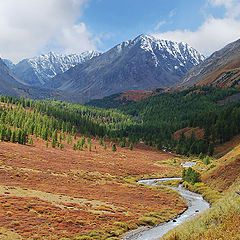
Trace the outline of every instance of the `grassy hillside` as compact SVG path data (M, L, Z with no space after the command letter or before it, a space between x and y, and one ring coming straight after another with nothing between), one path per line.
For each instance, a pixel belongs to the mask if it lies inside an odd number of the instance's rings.
M203 80L198 83L198 85L211 85L216 87L229 88L238 88L239 90L240 84L240 57L229 62L224 66L220 67L222 68L217 69L209 75Z
M222 198L216 202L212 204L211 208L199 216L175 229L170 232L161 239L167 240L180 239L182 240L187 239L207 239L209 240L222 239L226 240L231 239L238 240L240 235L240 196L235 192L239 192L240 188L240 144L231 151L215 162L216 167L202 174L202 178L206 185L212 188L222 192Z

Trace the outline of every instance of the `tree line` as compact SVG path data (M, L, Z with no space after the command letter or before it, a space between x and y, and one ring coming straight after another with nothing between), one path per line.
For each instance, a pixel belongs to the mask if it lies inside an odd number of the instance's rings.
M212 155L214 151L214 145L218 143L224 143L240 132L240 101L236 101L231 103L220 104L219 101L239 92L239 90L233 89L223 89L206 86L201 87L194 87L185 91L170 93L163 93L159 95L145 99L139 102L132 102L126 105L119 105L114 109L105 109L92 106L87 106L60 101L50 100L36 101L23 98L18 98L7 96L0 96L1 103L5 103L0 109L0 136L2 140L11 141L10 130L12 135L18 136L22 135L23 140L18 140L25 144L29 135L34 135L45 140L53 137L55 131L75 135L79 133L88 137L92 136L102 138L107 138L114 142L118 141L122 147L126 145L126 141L133 144L142 141L147 145L154 146L159 150L164 149L186 155L189 154L205 154ZM190 137L186 137L183 133L178 139L174 138L174 133L178 130L186 127L199 127L204 130L204 137L200 139L193 133Z

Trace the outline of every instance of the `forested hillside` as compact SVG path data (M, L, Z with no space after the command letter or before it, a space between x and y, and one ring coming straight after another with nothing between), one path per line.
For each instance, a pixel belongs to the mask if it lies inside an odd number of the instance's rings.
M7 141L11 140L12 135L23 135L23 140L13 140L24 144L27 140L27 136L33 134L40 136L46 141L53 138L54 131L62 131L62 133L83 134L88 137L91 136L96 136L101 138L106 137L116 142L124 142L128 141L133 144L142 141L151 146L155 146L159 149L167 149L182 154L200 154L200 153L212 155L214 151L214 145L224 143L240 132L239 122L240 118L240 101L236 101L223 104L222 100L239 92L235 89L221 89L210 87L199 87L183 91L184 92L165 93L136 102L118 106L118 108L108 110L95 107L50 100L40 101L35 101L27 99L19 99L11 97L1 96L2 107L1 110L1 138ZM187 127L191 129L198 128L203 129L204 133L202 137L196 136L194 131L186 137L183 130L179 137L174 136L175 132Z
M147 145L156 145L158 149L167 148L182 154L192 154L207 153L211 155L213 152L214 144L225 142L229 140L235 135L239 133L239 128L238 123L240 119L240 101L231 102L224 104L220 101L239 92L237 89L223 89L203 86L189 89L181 92L167 93L163 93L159 95L145 99L137 103L129 102L125 104L115 101L113 105L125 113L134 116L140 124L127 127L128 134L133 139L142 139ZM187 140L183 133L179 139L173 138L173 132L186 127L201 127L204 131L204 137L201 139L197 139L194 133ZM106 105L105 102L110 103L111 97L101 100L95 105L102 106Z
M24 145L28 140L28 135L33 135L38 136L47 141L51 139L57 143L57 133L59 130L63 134L72 134L76 135L78 133L88 136L116 138L125 127L136 124L132 117L124 114L117 110L104 110L93 107L88 107L81 105L58 101L44 100L46 101L35 101L28 99L5 96L0 96L0 100L2 104L0 108L0 136L1 140L16 142Z

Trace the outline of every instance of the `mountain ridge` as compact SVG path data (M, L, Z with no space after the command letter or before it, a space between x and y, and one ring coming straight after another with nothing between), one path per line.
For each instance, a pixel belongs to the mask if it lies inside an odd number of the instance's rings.
M93 51L87 51L80 54L57 54L52 52L31 58L21 60L18 64L14 64L10 61L6 59L4 61L12 72L20 79L27 84L34 86L38 86L43 87L47 83L55 76L66 71L70 68L89 60L90 59L99 55L101 53L91 50Z
M64 73L56 76L47 86L48 87L65 91L81 96L83 102L93 99L101 98L116 93L132 90L152 90L163 87L167 87L178 81L190 69L204 60L204 56L200 54L194 49L187 44L183 43L177 43L165 40L160 40L150 36L144 35L140 35L134 39L123 42L97 57L70 69Z
M223 48L215 52L202 63L194 67L182 78L180 83L178 87L185 89L194 85L194 84L201 85L211 85L219 87L236 87L235 85L239 82L234 82L240 75L240 71L237 70L240 68L240 39L236 41L231 43L230 43ZM235 79L229 78L228 73L230 70L231 74L235 75ZM238 72L231 72L236 69Z

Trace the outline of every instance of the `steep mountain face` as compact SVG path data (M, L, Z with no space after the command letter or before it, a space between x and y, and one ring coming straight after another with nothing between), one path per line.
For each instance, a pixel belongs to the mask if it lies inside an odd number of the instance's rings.
M18 96L16 88L25 88L25 85L12 73L2 59L0 59L0 94L10 95L14 96Z
M11 61L7 59L2 59L2 60L6 65L9 69L9 70L13 72L15 67L15 64Z
M54 77L58 74L60 74L66 71L70 68L87 61L99 55L101 53L94 51L88 51L81 54L62 55L51 52L47 54L36 57L29 59L25 59L20 62L14 66L9 61L5 60L5 62L18 78L23 80L24 82L33 86L43 86L50 81Z
M150 36L141 35L136 38L122 43L116 46L103 54L75 67L60 75L58 75L50 82L46 86L68 92L79 96L83 102L93 99L101 98L112 94L132 90L152 90L158 88L167 87L172 85L185 75L190 69L203 61L204 57L195 50L185 43L179 43L163 40L156 39Z
M178 87L183 88L187 88L193 86L194 84L199 85L211 85L219 87L233 87L240 88L240 39L229 44L222 49L213 53L210 57L200 64L192 68L184 77Z

